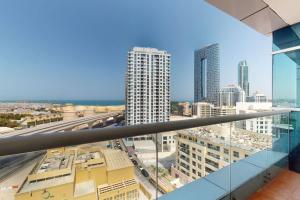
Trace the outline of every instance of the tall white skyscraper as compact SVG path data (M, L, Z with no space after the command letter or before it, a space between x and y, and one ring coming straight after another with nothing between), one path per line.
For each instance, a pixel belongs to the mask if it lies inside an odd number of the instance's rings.
M152 48L135 47L128 52L128 66L126 76L126 125L144 124L149 123L169 121L170 115L170 54L164 51Z

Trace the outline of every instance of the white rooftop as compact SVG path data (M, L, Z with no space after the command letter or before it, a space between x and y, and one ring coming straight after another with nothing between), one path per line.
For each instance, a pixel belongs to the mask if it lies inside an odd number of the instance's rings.
M167 52L163 50L159 50L155 48L145 47L134 47L133 46L132 51L141 52L149 53L162 54L166 54Z
M271 147L272 143L272 136L270 136L249 131L243 129L235 128L230 129L229 127L217 125L210 125L212 126L207 126L199 128L188 129L186 130L178 131L178 133L193 135L200 138L213 142L217 144L222 144L226 146L231 146L240 148L249 151L254 152ZM231 129L231 134L229 133Z

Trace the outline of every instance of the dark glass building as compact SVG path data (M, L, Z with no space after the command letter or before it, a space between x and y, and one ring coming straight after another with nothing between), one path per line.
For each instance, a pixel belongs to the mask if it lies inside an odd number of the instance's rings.
M194 102L199 102L204 101L212 103L217 106L218 98L218 94L220 87L220 66L219 45L217 44L213 44L198 50L194 51Z

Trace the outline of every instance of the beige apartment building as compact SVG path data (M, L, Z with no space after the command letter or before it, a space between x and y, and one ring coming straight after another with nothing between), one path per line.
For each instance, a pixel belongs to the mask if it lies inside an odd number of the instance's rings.
M136 180L134 172L134 166L128 158L125 152L119 150L107 149L103 149L95 148L64 148L48 150L47 154L35 167L21 186L18 191L15 197L16 200L39 200L43 199L60 200L126 200L149 199L150 197L146 189Z
M198 103L193 103L192 108L192 115L195 117L201 118L205 118L215 116L222 116L231 115L236 113L236 108L233 106L225 106L217 107L210 103L206 102L196 102Z
M176 163L171 172L173 176L181 178L186 183L198 178L205 176L222 168L228 165L232 162L235 162L263 149L270 147L272 143L272 137L268 136L229 126L230 125L214 125L205 127L178 131L177 139Z
M190 116L191 114L190 102L181 102L179 103L178 104L178 114L182 116Z

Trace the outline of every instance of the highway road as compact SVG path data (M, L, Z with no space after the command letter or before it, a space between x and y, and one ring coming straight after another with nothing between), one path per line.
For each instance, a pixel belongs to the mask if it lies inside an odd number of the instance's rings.
M16 193L22 183L36 164L36 163L42 158L38 157L26 163L21 163L17 170L13 172L13 176L8 176L0 181L0 200L14 200L15 193Z
M38 152L33 152L22 154L15 155L9 156L0 157L0 182L6 179L7 177L11 175L21 167L25 164L35 159L40 157L40 159L45 152L44 151L40 151Z
M80 118L72 120L55 122L39 125L35 126L35 127L19 130L9 133L1 135L0 134L0 139L3 138L15 136L26 135L36 134L41 133L46 133L57 132L67 130L71 128L73 128L77 126L94 122L100 120L121 115L123 114L120 112L112 112L110 113L98 114L96 115L85 117Z
M72 127L91 122L120 115L120 113L104 113L106 114L101 114L88 117L84 117L77 119L69 121L63 121L40 125L35 127L21 130L15 131L11 133L0 136L0 141L2 137L3 138L7 137L20 136L32 134L37 134L50 133L60 131L67 128ZM5 180L5 179L19 170L21 170L22 166L43 155L46 151L41 151L37 152L31 152L27 153L8 156L4 156L0 157L0 182ZM111 125L111 121L106 124ZM98 125L95 127L103 127Z

